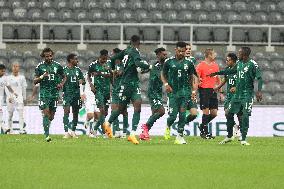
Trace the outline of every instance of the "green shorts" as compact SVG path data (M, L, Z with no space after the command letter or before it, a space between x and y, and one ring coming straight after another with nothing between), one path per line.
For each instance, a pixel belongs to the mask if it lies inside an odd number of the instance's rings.
M100 91L96 91L95 97L96 103L99 108L109 106L110 104L110 96L109 92L108 94L106 94Z
M38 102L39 104L39 108L40 110L49 109L51 111L56 112L57 105L58 101L58 98L40 98Z
M183 108L186 109L187 107L187 99L186 97L182 97L171 94L168 94L168 114L172 114L174 112L179 112L179 109Z
M226 99L224 102L224 110L227 110L231 101L231 99Z
M197 103L194 101L190 99L190 100L187 101L187 110L189 110L193 108L197 109L198 107L197 108Z
M119 90L113 89L112 92L111 103L114 104L119 104Z
M82 106L82 101L80 97L80 96L73 97L65 96L64 95L63 102L63 107L71 106L73 108L80 109Z
M253 98L249 98L245 99L237 100L232 99L228 106L228 111L229 113L238 114L239 112L243 112L241 113L251 115L253 102Z
M119 99L119 104L125 106L131 102L129 101L133 101L142 100L141 95L141 90L139 86L140 85L128 85L124 84L120 86L119 95L118 93Z
M163 107L162 99L157 97L158 98L150 98L149 96L149 101L151 108L151 109L156 110L161 108L162 107Z

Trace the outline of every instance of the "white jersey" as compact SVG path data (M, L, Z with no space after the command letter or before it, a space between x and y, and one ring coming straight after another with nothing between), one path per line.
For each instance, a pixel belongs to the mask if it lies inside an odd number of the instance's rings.
M93 92L91 90L90 83L89 85L88 78L88 74L85 74L85 78L86 84L85 85L84 94L85 94L87 99L91 99L96 97L95 96ZM95 77L91 77L92 83L94 78Z
M8 86L7 77L8 76L4 76L0 77L0 108L2 106L4 98L4 91L7 86Z
M14 93L16 93L18 95L17 98L14 98L14 95L10 93L10 92L6 87L5 90L7 97L7 101L8 103L8 99L11 98L16 102L19 103L23 103L23 102L26 98L26 91L27 85L25 77L22 75L14 76L13 74L11 75L6 76L7 78L7 82L9 86L13 89Z

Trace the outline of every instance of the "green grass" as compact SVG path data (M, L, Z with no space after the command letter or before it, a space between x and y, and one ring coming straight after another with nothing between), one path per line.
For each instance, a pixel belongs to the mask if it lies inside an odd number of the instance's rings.
M219 145L220 137L213 140L208 141L195 137L187 137L188 145L174 145L174 137L167 142L160 137L153 137L150 142L142 142L138 145L134 145L122 139L90 139L85 136L78 139L63 140L61 136L52 136L52 143L46 143L41 135L0 135L0 188L75 188L79 189L92 188L148 188L169 188L174 189L187 188L236 188L240 189L247 188L283 188L284 184L284 138L249 138L250 146L241 146L237 141L224 145Z

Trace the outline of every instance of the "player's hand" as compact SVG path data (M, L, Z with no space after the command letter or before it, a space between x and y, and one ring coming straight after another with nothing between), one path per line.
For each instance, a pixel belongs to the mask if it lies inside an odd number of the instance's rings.
M230 90L231 93L235 93L236 91L236 87L232 87Z
M35 98L35 96L31 95L33 96L29 96L26 101L29 103L33 101Z
M256 93L256 98L258 102L262 101L262 92L258 91Z
M59 90L63 88L63 84L61 83L60 82L57 86L58 91Z
M13 103L14 99L10 97L9 100L8 98L9 103Z
M192 91L191 98L192 101L196 102L197 98L196 91Z
M92 85L90 85L91 91L95 94L96 94L96 90L94 86Z
M213 77L217 75L215 72L214 73L208 74L207 77Z
M166 85L168 86L165 86L165 89L167 93L172 93L173 90L172 89L170 85Z
M225 97L223 93L220 93L219 96L219 101L222 102L224 101Z
M219 91L219 87L215 87L213 88L214 92L218 93Z
M84 94L81 95L81 100L84 101L86 100L86 95Z

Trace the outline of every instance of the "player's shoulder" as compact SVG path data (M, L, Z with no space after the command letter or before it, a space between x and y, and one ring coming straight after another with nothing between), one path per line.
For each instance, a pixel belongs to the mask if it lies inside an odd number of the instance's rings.
M37 68L41 67L44 63L44 61L42 61L38 63L36 67Z
M172 61L176 58L173 56L170 57L165 60L165 63L167 63Z
M57 61L53 60L52 63L57 66L61 66L62 68L62 65Z
M253 64L257 69L259 67L257 62L255 60L251 59L250 58L250 63Z

